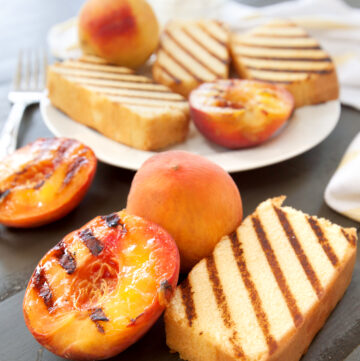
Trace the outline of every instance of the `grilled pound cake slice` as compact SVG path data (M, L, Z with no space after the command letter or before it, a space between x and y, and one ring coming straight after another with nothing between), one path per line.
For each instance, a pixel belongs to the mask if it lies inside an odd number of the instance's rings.
M320 103L339 98L339 87L334 63L326 52L320 46L316 40L312 38L301 28L291 22L278 20L257 28L244 34L233 34L231 38L231 50L233 62L240 77L278 83L285 86L294 96L296 107Z
M135 74L132 70L122 67L108 65L100 59L93 57L85 57L78 60L70 60L50 66L48 70L47 85L50 99L53 105L68 115L74 120L93 128L112 139L132 147L145 150L155 150L181 142L186 138L189 125L189 111L187 101L180 95L172 92L165 86L153 83L149 78Z
M279 197L262 202L251 216L246 218L236 231L219 242L211 256L199 262L189 274L187 279L177 287L175 294L165 314L166 337L168 346L173 350L179 352L183 359L193 361L247 360L260 361L295 361L299 360L349 285L356 257L356 230L342 228L326 220L307 215L289 207L280 207L285 197Z
M230 57L229 52L229 33L226 27L218 21L212 20L200 20L196 21L171 21L165 28L161 36L159 48L157 52L157 57L152 69L153 77L156 82L166 85L174 91L187 97L190 92L200 84L204 82L212 81L219 78L228 78Z

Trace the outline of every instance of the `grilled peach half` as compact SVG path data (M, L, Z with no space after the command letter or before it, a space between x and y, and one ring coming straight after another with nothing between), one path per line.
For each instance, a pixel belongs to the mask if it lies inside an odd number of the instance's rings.
M251 80L230 79L226 80L220 80L210 83L204 83L192 92L189 99L192 119L200 132L211 141L225 147L233 149L255 146L267 140L290 118L294 108L294 100L292 94L283 87L273 84Z
M47 139L41 138L8 156L0 162L0 223L14 227L32 227L46 224L62 217L75 208L84 196L91 184L96 170L97 161L92 149L75 140L63 138L53 138Z
M62 357L79 360L105 359L122 351L141 337L152 325L162 313L176 286L179 273L179 255L175 242L168 233L156 225L139 217L130 215L125 210L107 216L97 217L78 230L69 234L45 255L36 268L27 287L23 304L24 317L28 328L39 343L54 353Z

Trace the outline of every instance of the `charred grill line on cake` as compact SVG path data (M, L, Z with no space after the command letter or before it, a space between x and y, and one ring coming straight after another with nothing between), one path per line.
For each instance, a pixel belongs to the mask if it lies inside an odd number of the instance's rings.
M260 220L258 216L252 216L252 221L253 227L255 231L259 241L265 254L272 272L285 299L288 307L293 319L295 326L299 327L303 321L303 317L298 307L296 300L293 295L291 291L284 275L280 267L279 263L270 243Z
M34 287L38 292L39 295L43 300L46 306L49 310L53 307L53 297L52 292L46 278L45 269L44 271L43 267L38 266L35 271L33 278L33 283Z
M273 206L274 209L278 217L279 221L282 226L285 233L294 251L300 262L307 277L315 291L319 299L323 296L324 290L309 260L304 251L291 225L285 212L278 207Z
M194 318L195 320L197 316L196 313L195 306L192 295L193 293L189 277L187 277L180 285L181 295L182 301L185 308L186 315L188 322L188 323L191 328Z
M313 231L322 247L330 261L335 267L338 263L338 259L331 246L328 240L325 236L323 231L317 220L313 217L307 217L307 219Z
M226 298L216 266L215 260L212 254L206 258L206 265L209 279L212 286L213 293L215 297L217 305L222 317L222 320L225 326L230 329L235 327L234 321L232 319L228 304ZM242 358L244 357L244 353L241 347L238 342L237 337L237 332L238 331L234 330L229 340L232 345L234 350L238 357Z
M240 273L243 282L245 286L257 319L257 321L262 331L269 349L269 353L273 354L277 348L277 344L275 340L270 331L270 327L269 323L268 318L263 308L261 299L254 283L248 270L241 243L239 239L236 231L229 235L229 237L231 244L233 255Z
M86 228L79 233L79 237L89 250L93 256L97 257L102 251L104 247L101 243L94 235L91 229L87 228Z
M66 272L67 274L71 274L75 272L76 268L76 260L66 247L66 244L62 241L61 240L55 248L54 247L55 253L55 255L58 260L58 261L61 266Z
M212 73L216 76L220 77L223 75L216 71L218 70L213 68L198 56L193 52L190 50L179 41L167 30L164 30L164 35L172 40L176 45L178 47L192 58L207 70Z
M356 246L356 237L353 235L348 234L344 229L341 229L342 233L349 243L354 247Z
M168 344L171 349L180 353L180 357L191 361L200 360L215 361L221 358L225 359L298 361L306 350L311 340L323 325L326 319L343 294L351 279L351 274L356 258L356 229L344 229L325 220L312 217L289 207L280 207L285 197L279 197L262 203L253 214L246 218L235 232L222 239L215 248L212 256L198 263L190 273L188 277L175 291L175 295L165 313L165 322ZM193 307L198 310L198 317L190 325L182 290L191 279ZM235 344L241 344L242 358L226 341L232 338ZM337 268L329 261L328 251L329 247L337 258ZM308 220L316 224L315 231ZM204 354L208 347L210 352ZM232 317L224 317L224 313ZM323 244L329 245L324 249Z

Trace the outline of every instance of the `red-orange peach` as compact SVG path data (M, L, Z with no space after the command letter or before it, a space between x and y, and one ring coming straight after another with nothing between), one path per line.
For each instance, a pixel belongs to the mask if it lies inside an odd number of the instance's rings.
M181 260L181 271L187 271L202 258L210 254L221 237L235 230L242 220L242 204L239 190L229 174L217 165L201 156L182 151L167 151L156 155L147 160L137 172L132 183L127 202L127 209L129 213L144 217L158 224L167 230L174 238L179 248Z
M84 53L98 56L103 58L112 63L133 68L137 68L145 62L157 46L159 38L159 26L155 15L149 4L144 0L88 0L80 11L78 27L80 45Z
M179 255L175 242L168 233L153 223L121 211L105 216L97 217L78 230L69 234L45 255L36 268L27 287L23 304L23 308L26 325L39 343L54 353L62 357L79 360L95 360L109 358L122 351L141 337L153 324L161 314L169 301L176 286L179 272Z
M291 93L283 87L278 85L252 80L229 79L225 80L218 80L211 83L204 83L192 92L189 99L192 119L200 132L211 141L227 148L239 148L255 146L267 140L290 118L294 108L294 99Z
M75 140L63 138L42 138L10 154L0 162L0 223L14 227L33 227L45 224L60 218L69 213L82 200L91 184L96 170L97 161L92 149Z

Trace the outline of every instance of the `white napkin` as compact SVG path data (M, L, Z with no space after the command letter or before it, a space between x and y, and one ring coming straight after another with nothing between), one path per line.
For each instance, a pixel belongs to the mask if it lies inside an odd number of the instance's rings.
M341 0L296 0L259 8L240 4L235 1L230 1L223 7L220 15L220 19L229 23L232 28L239 31L243 31L247 29L261 24L268 21L272 18L287 18L292 20L304 28L321 43L321 44L331 55L335 61L337 68L341 89L340 99L343 104L348 105L360 110L360 10L349 6Z
M352 142L348 148L338 168L329 183L325 191L325 200L328 205L336 211L350 218L360 222L360 132Z

